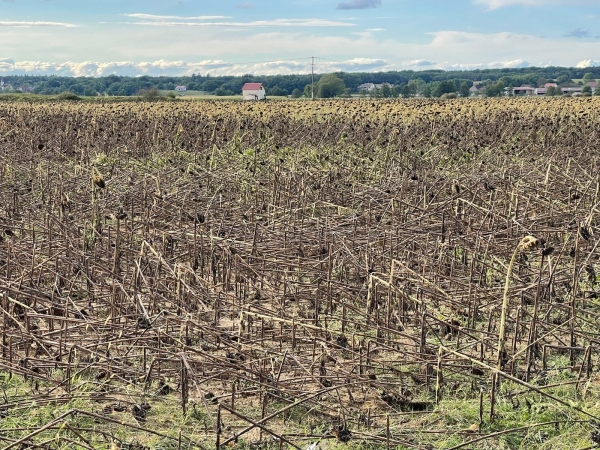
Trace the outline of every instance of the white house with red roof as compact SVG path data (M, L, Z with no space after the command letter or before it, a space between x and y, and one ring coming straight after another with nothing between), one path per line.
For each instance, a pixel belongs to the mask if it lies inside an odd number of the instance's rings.
M243 100L265 100L266 96L266 91L262 83L245 83L242 88L242 92Z

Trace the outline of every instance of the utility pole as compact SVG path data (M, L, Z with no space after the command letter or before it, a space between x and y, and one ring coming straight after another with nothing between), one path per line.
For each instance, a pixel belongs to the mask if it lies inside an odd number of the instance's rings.
M311 58L311 79L312 77L311 86L311 100L314 100L314 72L315 62L315 58L313 55Z

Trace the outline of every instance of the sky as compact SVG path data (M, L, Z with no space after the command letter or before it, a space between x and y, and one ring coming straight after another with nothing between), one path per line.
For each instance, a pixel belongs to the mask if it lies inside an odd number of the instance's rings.
M600 0L228 0L0 0L0 75L25 74L52 74L72 76L143 75L256 75L310 73L313 56L317 74L337 71L360 72L398 70L504 68L553 65L575 67L600 66Z

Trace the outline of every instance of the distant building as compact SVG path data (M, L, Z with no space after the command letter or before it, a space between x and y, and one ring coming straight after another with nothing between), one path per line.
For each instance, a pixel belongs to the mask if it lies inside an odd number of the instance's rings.
M361 90L364 91L371 92L377 89L377 85L376 85L373 83L365 83L358 86L358 90L361 91Z
M513 95L518 96L543 96L547 95L550 88L556 89L559 92L564 95L582 95L583 86L567 87L563 87L559 88L557 83L547 83L543 86L545 87L535 88L529 85L525 85L513 88ZM591 87L594 94L597 84L596 82L591 82L586 84Z
M186 86L176 86L175 89L176 91L183 92L187 90Z
M358 91L374 92L375 91L380 90L386 85L391 88L393 86L389 83L376 84L372 83L365 83L358 86Z
M265 100L266 96L266 92L264 87L262 83L245 83L242 89L242 96L243 100L252 100L256 101L261 100Z
M535 88L531 86L523 85L525 86L515 87L513 89L513 95L518 96L531 96L536 95L536 88Z
M584 88L580 86L578 87L565 87L561 88L561 91L563 95L568 95L581 94L583 89Z
M486 89L484 88L486 87L481 84L474 84L469 90L470 96L478 96L484 94Z
M596 91L598 86L598 82L596 81L592 81L594 82L588 82L587 85L592 89L592 93L595 94Z
M542 87L538 88L535 90L535 95L539 96L543 96L547 95L548 89L552 88L557 89L558 89L558 84L556 83L551 82L549 83L544 83L546 84Z

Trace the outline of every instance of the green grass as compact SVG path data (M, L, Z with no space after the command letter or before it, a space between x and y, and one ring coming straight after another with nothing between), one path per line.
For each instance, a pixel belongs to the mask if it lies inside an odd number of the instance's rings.
M94 379L83 376L72 379L71 400L66 400L67 396L61 389L55 391L53 396L45 397L39 394L52 387L49 383L31 381L15 375L11 376L5 372L0 372L0 390L8 404L14 405L4 415L0 415L0 436L12 439L20 439L73 409L83 410L114 420L103 422L101 419L83 414L72 414L48 431L35 438L37 443L48 437L56 442L56 449L70 448L62 438L74 438L74 429L96 449L109 449L112 441L130 445L136 443L149 448L177 448L176 441L128 427L124 424L131 424L154 431L176 439L180 430L188 436L196 436L198 443L205 441L204 431L210 428L210 422L202 408L190 409L186 415L182 414L180 403L177 395L157 396L152 388L144 389L143 385L130 385L126 394L111 393L111 382L107 381L101 384L108 390L105 401L88 399L98 388L99 383ZM144 421L135 419L131 413L131 404L147 402L151 407ZM114 403L119 403L126 407L125 411L106 412L102 409ZM51 375L51 379L60 379L65 376L60 371ZM184 438L182 448L201 448L197 446L192 447ZM40 398L38 402L27 401L33 396Z
M93 401L86 397L99 389L96 379L84 375L72 379L71 398L67 402L65 393L59 389L52 396L44 398L39 393L52 387L50 383L36 382L0 372L0 390L4 397L4 401L14 405L0 420L0 428L6 438L19 439L72 409L79 409L103 415L103 407L118 401L127 406L127 411L110 413L106 416L121 423L107 422L85 415L72 415L52 429L35 439L37 443L44 437L55 440L57 450L70 448L63 438L73 437L72 429L77 430L96 449L109 449L112 440L130 445L136 443L147 448L177 448L175 441L131 428L123 424L134 424L177 439L179 432L207 448L214 448L210 416L215 417L216 406L212 405L208 414L198 399L192 399L186 414L182 413L179 394L175 391L166 396L158 396L154 385L146 389L142 384L131 384L125 392L110 393L111 380L102 382L109 391L106 400ZM390 416L391 441L416 441L424 448L447 449L483 435L509 430L493 438L465 447L471 449L530 449L565 450L589 448L590 427L585 417L570 408L556 404L535 392L523 392L519 385L507 381L502 384L495 421L490 422L487 394L484 402L483 423L479 422L479 390L445 390L442 400L431 413L412 416L394 414ZM377 450L385 448L385 417L389 410L374 411L374 425L368 428L351 423L353 438L347 445L329 438L322 439L320 449L332 449ZM547 392L595 415L600 415L600 387L591 381L584 390L576 391L574 385L545 389ZM299 406L287 414L286 431L327 435L327 427L310 416L307 407ZM145 421L136 421L130 411L131 404L146 402L151 406ZM575 374L550 369L547 384L576 378ZM361 433L380 436L381 445L360 441ZM225 423L237 428L245 424L224 414ZM269 406L268 413L276 411L284 405L273 401ZM239 404L238 411L251 413L254 406ZM63 379L64 373L56 370L49 379ZM246 441L240 440L237 448L251 448ZM564 357L558 357L551 365L560 366ZM38 403L32 403L27 400L34 395L40 399ZM270 445L266 439L264 445L252 448L268 449ZM191 446L184 441L182 448L201 448ZM414 448L391 445L394 449ZM449 376L445 384L451 384L453 376ZM472 431L479 424L479 430ZM99 428L106 434L98 433Z

